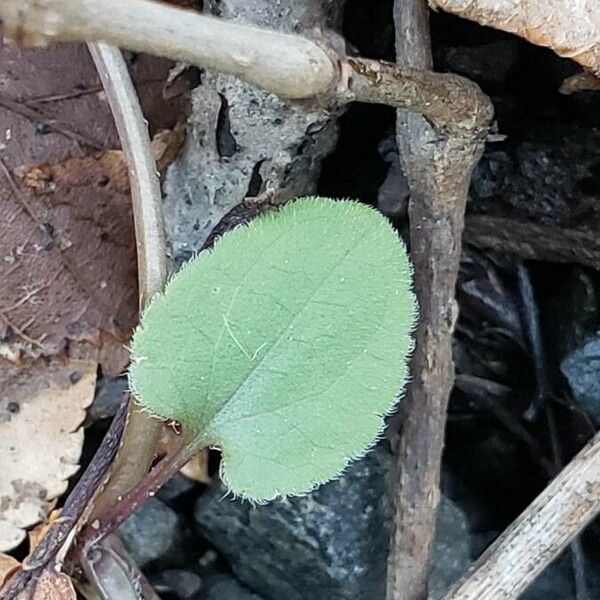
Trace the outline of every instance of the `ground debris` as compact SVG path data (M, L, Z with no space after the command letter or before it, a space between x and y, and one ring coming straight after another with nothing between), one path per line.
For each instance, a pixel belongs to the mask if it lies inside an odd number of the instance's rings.
M15 548L25 537L25 528L44 520L53 507L53 500L66 490L68 478L77 471L84 433L79 427L85 416L85 409L93 399L96 378L97 364L93 359L75 359L63 362L55 360L48 364L44 361L37 361L26 368L7 366L0 371L0 471L0 551Z

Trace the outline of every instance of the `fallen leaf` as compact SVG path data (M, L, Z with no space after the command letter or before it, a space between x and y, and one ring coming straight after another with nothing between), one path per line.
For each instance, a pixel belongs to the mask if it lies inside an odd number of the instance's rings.
M0 318L4 323L4 332L0 331L5 344L33 356L62 354L68 341L87 342L98 345L102 331L123 343L128 339L137 317L136 260L127 174L120 151L107 151L100 156L69 160L60 164L38 166L24 173L22 188L18 190L19 182L13 181L13 194L0 203L0 222L10 223L0 238L0 278L4 281L0 291Z
M83 440L83 432L79 427L85 416L85 409L93 400L97 367L96 361L89 359L74 359L67 362L56 360L49 362L39 360L26 368L7 366L0 371L0 497L0 551L10 550L20 544L26 535L24 529L44 520L52 506L52 501L66 491L68 478L77 471Z
M159 172L163 173L169 165L173 163L177 157L183 144L185 129L184 124L178 123L172 131L168 129L157 132L154 136L151 143L154 157Z
M71 343L83 341L108 346L101 359L111 363L111 373L122 371L127 357L122 349L137 321L138 304L135 241L127 172L119 144L110 109L94 66L84 45L61 44L45 49L18 49L0 46L0 70L4 74L0 87L0 184L0 279L0 356L15 364L26 359L64 354ZM130 68L152 132L173 127L182 120L186 99L164 100L161 91L172 62L140 55ZM155 144L162 168L176 156L182 140L182 129L158 133Z
M590 72L584 71L583 72L576 74L565 79L559 88L559 92L566 95L583 91L595 91L600 90L600 79Z
M77 596L72 581L70 577L64 573L58 573L50 569L45 569L37 581L33 592L30 596L26 591L20 593L15 600L76 600Z
M6 582L20 567L20 563L13 557L9 555L4 553L0 553L0 590Z

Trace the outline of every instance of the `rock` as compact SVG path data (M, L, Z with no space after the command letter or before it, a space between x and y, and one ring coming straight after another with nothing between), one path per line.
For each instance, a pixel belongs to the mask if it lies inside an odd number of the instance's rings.
M522 139L512 138L501 146L489 145L474 172L470 192L469 210L473 213L496 215L509 215L547 224L554 224L565 227L578 227L594 232L600 219L596 198L600 185L600 176L596 169L600 156L599 144L600 130L573 124L557 124L553 123L533 126Z
M351 600L376 600L384 598L384 593L390 510L387 477L391 464L391 454L382 444L362 459L351 465L342 477L321 487L307 496L276 500L266 505L254 506L247 501L226 498L223 487L216 486L201 496L195 508L195 517L201 533L225 555L238 579L269 600Z
M600 332L567 355L561 364L561 369L568 381L572 391L577 400L585 407L588 413L596 422L600 422Z
M393 218L406 218L410 191L407 179L402 170L399 157L398 150L395 140L395 133L392 133L383 139L378 146L378 151L382 158L388 166L388 171L385 179L378 190L377 202L377 206L380 211L387 216Z
M161 572L151 580L155 590L163 597L164 594L183 600L191 599L197 595L202 586L202 580L198 575L192 572L180 569L169 569Z
M128 391L128 384L127 377L122 376L116 377L105 375L98 380L94 401L88 410L87 422L91 423L105 419L112 418L117 411L125 393Z
M512 77L518 61L520 40L516 38L509 38L485 44L470 46L460 46L456 47L440 45L435 51L436 64L440 70L453 72L470 78L487 87L491 86L493 90L500 88Z
M545 308L543 324L550 363L550 374L564 375L577 401L595 421L600 421L600 279L590 270L574 266L557 273L557 285ZM558 379L553 384L558 387L562 381Z
M178 503L181 498L192 491L198 484L180 473L177 473L158 491L156 497L166 504L172 507Z
M449 586L458 580L468 569L471 563L471 547L469 526L465 514L454 502L445 496L441 496L437 520L432 563L432 570L429 580L429 600L438 600L442 599Z
M579 347L597 332L600 325L600 299L596 289L600 289L600 284L588 269L577 266L570 266L557 274L557 283L556 288L543 310L543 319L542 326L545 333L545 341L548 348L548 355L551 362L551 369L557 371L560 364L571 352Z
M125 521L120 529L120 535L126 547L139 566L143 567L153 562L167 559L179 545L181 541L182 529L179 517L176 512L156 498L152 497L148 499L140 509Z
M221 574L208 578L201 593L196 596L193 600L261 600L261 598L239 584L234 578L229 575Z
M246 198L259 196L266 193L275 194L278 201L315 193L322 159L332 151L337 137L337 112L304 103L290 103L231 76L208 71L202 73L201 83L191 92L191 103L185 143L180 155L167 172L163 188L165 228L169 251L175 266L187 260L202 247L214 226L233 208ZM340 0L328 0L324 3L311 0L288 0L284 3L267 0L221 0L204 4L206 11L232 22L274 28L280 31L294 32L313 28L316 24L327 29L337 30L341 27L344 3Z

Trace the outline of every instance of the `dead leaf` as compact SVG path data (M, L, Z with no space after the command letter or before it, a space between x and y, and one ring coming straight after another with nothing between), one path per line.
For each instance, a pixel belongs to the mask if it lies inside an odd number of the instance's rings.
M6 582L20 567L20 563L13 557L9 555L4 553L0 553L0 590Z
M583 72L576 74L565 79L559 88L559 92L566 95L583 91L596 91L600 90L600 78L589 72L583 70Z
M211 478L209 475L209 453L208 449L203 449L194 456L180 471L184 476L194 481L206 484L211 482Z
M110 110L85 44L60 44L44 49L17 49L0 45L0 66L4 103L0 103L0 158L5 168L0 169L0 280L0 357L16 364L25 359L64 354L71 342L87 341L97 345L108 343L119 354L115 359L106 351L101 358L123 368L123 347L137 321L137 281L134 234L127 173L119 147L119 142ZM165 100L160 92L173 62L140 55L130 67L151 131L173 127L182 120L186 99ZM158 138L161 162L172 160L182 136L178 129ZM93 140L94 149L84 140Z
M154 156L159 172L163 173L169 165L173 163L177 157L181 149L184 140L185 126L179 122L173 130L166 129L157 132L153 138L151 143Z
M109 151L96 158L71 159L61 164L38 166L26 172L23 182L37 193L31 193L25 185L0 202L0 222L10 223L0 238L0 277L3 282L0 292L0 318L4 323L4 343L31 356L62 354L68 341L84 341L99 345L101 332L105 332L124 344L137 320L136 264L132 214L128 191L127 174L119 151Z
M24 529L44 520L52 506L52 501L66 490L68 478L77 471L83 439L83 432L79 427L85 416L85 409L93 399L96 379L97 363L89 359L73 359L67 362L53 361L49 363L40 360L26 368L8 367L0 370L0 496L0 551L15 548L25 537Z
M559 56L570 58L600 76L600 11L598 11L598 0L472 0L468 2L464 0L429 0L430 8L440 9L477 22L481 24L516 34L534 44L551 48Z
M76 600L77 596L72 581L70 577L64 573L58 573L50 569L45 569L37 581L32 595L28 595L25 591L20 593L15 600Z

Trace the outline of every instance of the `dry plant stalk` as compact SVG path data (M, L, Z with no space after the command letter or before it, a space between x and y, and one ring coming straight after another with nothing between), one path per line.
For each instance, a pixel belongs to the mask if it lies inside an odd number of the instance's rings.
M140 309L144 307L154 295L162 291L167 279L166 260L166 248L162 210L162 196L146 121L143 116L138 98L120 50L105 44L90 44L89 48L106 92L115 121L130 174L130 184L137 248ZM127 425L124 431L122 445L114 464L109 482L96 499L92 518L129 490L137 481L147 473L155 456L156 447L162 431L162 424L145 413L135 404L131 402Z
M130 49L174 59L183 59L204 68L215 69L234 76L286 99L308 98L321 103L344 104L354 101L386 104L422 114L440 130L470 130L480 126L489 101L474 83L462 77L360 58L348 59L323 42L263 28L244 26L147 0L46 0L43 5L31 0L1 0L0 11L7 37L21 43L38 44L70 40L86 41L99 40Z
M600 76L600 6L596 0L428 0L432 9L440 9L494 28L516 34L534 44L548 47L560 56L573 59L585 68Z
M520 516L480 558L463 579L449 591L443 600L489 600L517 598L545 567L556 558L569 543L600 511L600 433L577 455Z

